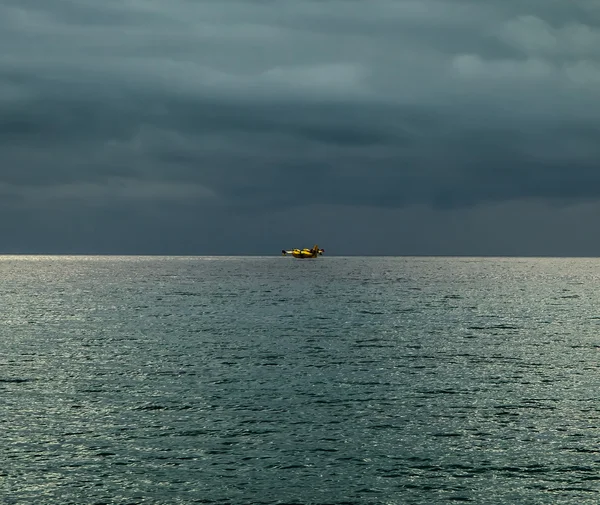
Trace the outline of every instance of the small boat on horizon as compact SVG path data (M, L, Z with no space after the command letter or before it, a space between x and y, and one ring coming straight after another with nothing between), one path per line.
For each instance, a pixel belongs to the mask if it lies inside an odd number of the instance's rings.
M324 253L324 249L319 248L319 246L315 244L312 249L306 248L302 249L282 250L282 256L290 255L296 258L303 259L312 258L316 258Z

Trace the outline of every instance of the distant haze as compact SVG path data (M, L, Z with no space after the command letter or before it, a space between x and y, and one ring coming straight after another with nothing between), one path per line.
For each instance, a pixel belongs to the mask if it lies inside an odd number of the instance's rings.
M600 251L600 6L599 0L276 0L2 0L0 14L0 253L251 254L278 254L282 248L322 246L327 254L598 255Z

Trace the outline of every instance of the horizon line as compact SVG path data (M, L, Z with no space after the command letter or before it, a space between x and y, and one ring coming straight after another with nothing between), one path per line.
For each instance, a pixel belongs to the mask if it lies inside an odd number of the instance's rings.
M247 254L213 253L204 254L198 253L181 253L177 254L169 253L114 253L58 252L0 252L0 257L149 257L197 258L202 257L246 257L267 258L284 257L280 254L271 254L245 253ZM533 259L538 258L553 259L551 258L560 259L578 258L585 259L599 259L600 255L595 256L589 255L555 255L533 254L508 255L504 254L414 254L326 254L317 259L334 258L359 258L363 257L382 258L487 258L492 259L496 258Z

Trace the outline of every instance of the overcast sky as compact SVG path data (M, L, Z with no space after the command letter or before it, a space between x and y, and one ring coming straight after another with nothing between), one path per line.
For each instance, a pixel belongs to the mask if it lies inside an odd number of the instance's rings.
M600 255L600 4L599 0L38 0L0 0L0 253L277 254L284 248L320 245L332 254Z

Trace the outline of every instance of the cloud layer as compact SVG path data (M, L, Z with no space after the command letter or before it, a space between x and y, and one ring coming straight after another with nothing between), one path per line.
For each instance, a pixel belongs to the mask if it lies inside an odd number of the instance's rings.
M284 0L172 1L144 0L5 0L0 6L0 192L3 219L0 229L8 239L8 249L122 252L269 252L257 246L243 248L241 237L280 251L278 240L311 239L300 222L286 230L286 212L301 212L314 230L326 212L331 226L320 230L324 238L338 236L340 247L355 233L356 214L372 216L364 231L378 229L383 241L367 233L382 253L469 253L484 238L475 230L454 245L444 240L414 250L399 239L389 239L389 227L409 214L411 222L433 223L456 218L509 229L518 223L514 209L546 208L546 223L564 218L563 209L594 205L600 194L600 9L596 1L516 0L479 1L471 0ZM550 232L522 252L552 250ZM523 236L508 234L506 238L516 252ZM494 211L487 224L473 218Z

